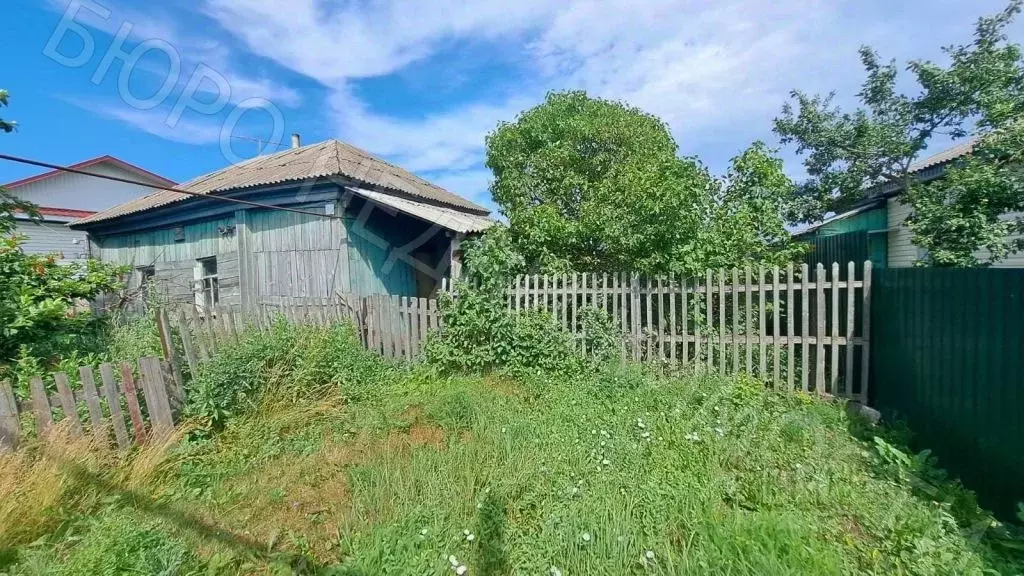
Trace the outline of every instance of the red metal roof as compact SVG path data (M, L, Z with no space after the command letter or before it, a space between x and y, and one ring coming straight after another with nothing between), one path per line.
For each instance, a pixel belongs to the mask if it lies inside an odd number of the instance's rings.
M38 211L41 215L48 216L53 216L77 218L83 218L95 214L95 211L70 209L47 207L39 207Z
M103 155L70 166L70 168L82 170L92 166L104 163L110 163L135 174L152 179L159 185L172 187L176 185L177 183L135 165L109 155ZM26 185L59 175L63 172L59 170L54 170L44 173L28 177L2 185L8 189Z

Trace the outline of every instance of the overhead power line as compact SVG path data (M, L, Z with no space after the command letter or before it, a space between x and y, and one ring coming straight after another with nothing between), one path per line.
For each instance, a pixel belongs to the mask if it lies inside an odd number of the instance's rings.
M91 172L66 166L59 165L7 154L0 154L0 159L12 162L97 178L140 186L157 190L163 190L198 197L229 202L267 209L284 211L331 219L342 218L338 215L324 214L301 209L272 205L234 198L213 195L157 185L135 180Z

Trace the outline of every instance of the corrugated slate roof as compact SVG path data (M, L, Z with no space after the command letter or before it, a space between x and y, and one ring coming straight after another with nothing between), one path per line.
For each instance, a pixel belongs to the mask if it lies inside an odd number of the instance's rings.
M369 199L379 204L390 207L425 221L433 223L452 231L464 233L480 232L496 224L495 220L487 216L475 214L435 205L422 203L377 191L351 187L346 188L352 192Z
M457 210L487 216L487 209L427 181L403 169L352 146L334 139L265 156L260 156L199 177L174 187L195 194L209 194L290 182L301 182L334 176L346 178L429 202L444 204ZM130 201L76 222L79 225L108 220L163 206L189 198L190 194L167 190L162 190L153 194Z
M972 137L957 145L933 155L913 163L909 167L909 173L916 173L932 167L947 163L969 154L973 149L977 143L977 138Z

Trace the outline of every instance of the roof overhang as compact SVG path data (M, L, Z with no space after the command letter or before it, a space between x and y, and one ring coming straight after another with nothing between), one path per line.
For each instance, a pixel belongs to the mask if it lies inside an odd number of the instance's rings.
M345 190L382 206L388 207L413 217L458 233L467 233L482 232L497 223L494 219L484 215L474 214L432 204L415 201L383 192L352 186L346 186Z
M793 234L794 237L800 237L812 233L825 226L831 223L842 220L873 209L879 208L885 205L884 199L878 198L874 198L843 213L838 214Z

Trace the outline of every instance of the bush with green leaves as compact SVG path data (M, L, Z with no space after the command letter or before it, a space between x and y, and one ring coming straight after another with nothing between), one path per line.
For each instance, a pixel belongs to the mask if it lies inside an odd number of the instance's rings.
M188 384L186 414L199 419L207 430L220 429L229 419L256 408L267 393L272 394L278 399L295 399L345 387L349 395L373 394L374 382L386 381L393 369L373 353L363 348L350 324L341 324L330 327L295 326L279 318L268 331L245 331L238 342L222 346L211 360L202 364L196 375Z
M84 303L103 293L115 292L123 286L122 278L127 268L91 259L61 264L55 255L28 255L23 249L25 236L16 232L15 215L37 221L40 217L36 205L21 200L0 186L0 379L10 376L11 364L19 357L29 354L41 360L42 365L50 367L63 356L73 351L85 352L96 351L101 347L106 328L103 320L94 316ZM16 123L0 119L0 132L12 132ZM8 92L0 88L0 108L8 106Z
M425 357L428 363L447 372L486 372L497 371L513 374L536 372L565 373L573 370L579 366L579 356L571 334L557 324L549 313L537 310L517 311L509 310L502 297L490 290L465 283L456 285L456 295L442 294L438 301L444 329L432 335L425 349Z

